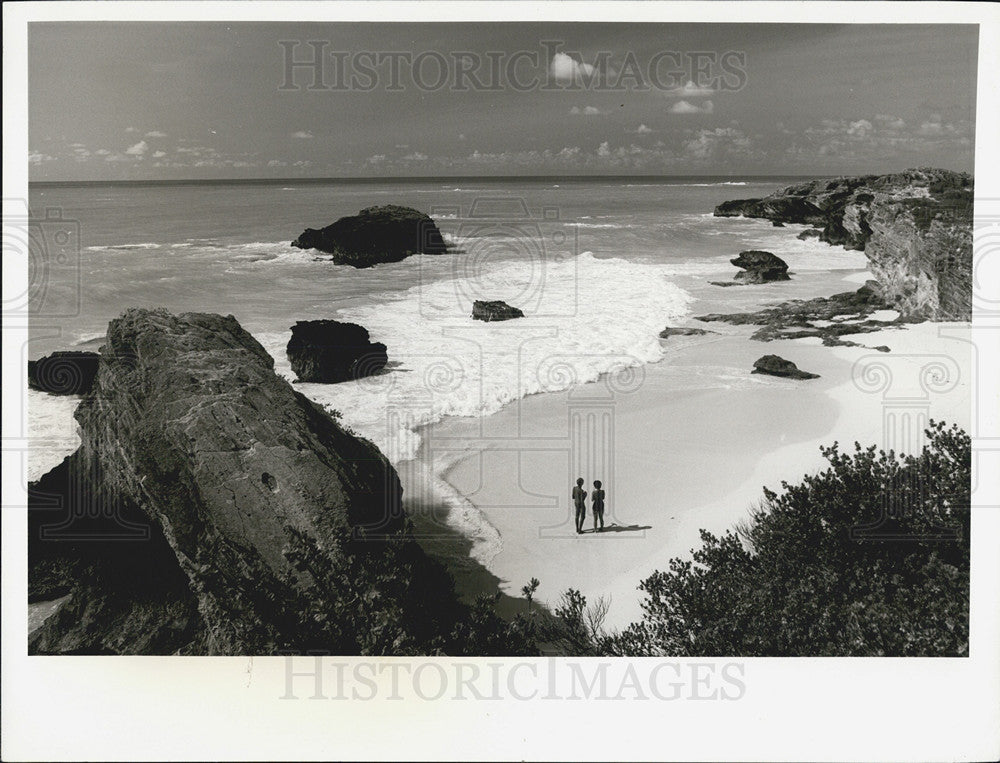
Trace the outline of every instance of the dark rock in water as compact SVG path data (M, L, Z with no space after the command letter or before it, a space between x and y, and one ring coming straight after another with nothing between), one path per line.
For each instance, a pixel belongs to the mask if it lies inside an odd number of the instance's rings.
M93 352L67 351L57 351L36 361L28 361L27 374L30 388L56 395L80 395L89 391L97 374L99 355Z
M736 258L730 260L732 264L744 270L736 274L735 278L750 283L761 283L773 281L789 280L787 264L773 253L756 250L749 250L741 252Z
M797 379L808 379L819 378L820 375L802 371L792 362L775 355L766 355L755 361L753 373L771 375L781 377Z
M777 220L773 220L775 221L772 221L772 226L775 227L785 227L785 224Z
M667 327L659 333L659 338L668 338L672 336L697 336L711 334L718 334L718 332L705 329L690 327Z
M940 320L971 320L973 179L969 174L931 168L919 168L891 174L815 180L783 188L764 198L727 201L715 208L715 216L742 216L811 225L822 229L819 239L848 249L863 250L887 300L906 317Z
M773 253L756 250L742 251L736 258L731 259L732 264L743 269L736 274L734 282L710 282L714 285L725 286L759 284L777 281L785 281L790 280L787 264Z
M877 282L870 281L854 292L844 292L828 297L789 301L756 312L728 314L712 314L696 316L696 320L725 322L737 325L755 324L762 326L751 335L751 339L762 341L811 337L821 338L825 346L865 346L841 338L845 335L868 333L901 327L906 321L901 317L893 321L877 321L867 318L872 312L891 307L881 295Z
M287 345L286 351L292 368L300 382L336 383L360 378L381 372L388 362L386 345L379 343L371 343L367 330L360 325L332 320L298 321L292 328L292 335Z
M358 215L343 217L322 229L306 229L291 245L305 249L316 249L331 255L333 262L360 268L368 267L381 263L396 262L414 254L444 254L447 248L439 229L429 216L412 208L393 205L365 208Z
M95 383L76 412L83 444L58 474L51 473L34 485L28 513L41 518L54 508L52 526L71 542L47 553L29 549L29 568L48 568L29 586L39 598L61 591L72 581L71 599L34 634L36 651L72 651L125 653L187 651L217 654L268 654L283 649L319 648L329 634L315 635L322 612L331 611L333 599L315 577L338 561L345 531L393 537L404 527L400 484L395 471L375 446L346 432L331 417L274 373L272 358L232 317L191 313L175 316L163 311L131 310L111 323ZM102 553L88 556L71 546L89 531L107 540ZM363 553L379 555L383 542L368 541ZM97 521L79 510L97 500ZM289 555L307 541L312 551L306 557ZM166 629L150 643L154 624Z
M816 228L810 228L800 232L796 237L800 240L808 240L812 238L818 238L822 235L822 231Z
M504 321L524 317L523 311L516 307L511 306L502 301L497 300L493 301L476 300L473 305L472 316L475 319L489 322L496 321Z

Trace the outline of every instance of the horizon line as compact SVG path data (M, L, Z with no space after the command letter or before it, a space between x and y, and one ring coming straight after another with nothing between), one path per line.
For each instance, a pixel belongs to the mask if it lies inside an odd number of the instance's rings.
M321 176L265 178L187 178L153 179L28 180L30 186L137 185L234 184L304 184L370 182L440 182L445 183L474 180L485 181L575 181L672 180L718 178L726 178L734 180L784 178L819 178L847 176L843 173L817 174L780 173L758 174L730 174L711 173L707 174L645 174L623 175L619 174L539 175L511 175L373 176Z

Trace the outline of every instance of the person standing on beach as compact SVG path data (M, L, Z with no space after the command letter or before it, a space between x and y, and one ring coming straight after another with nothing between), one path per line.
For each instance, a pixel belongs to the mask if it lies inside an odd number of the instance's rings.
M575 507L576 532L579 534L583 532L583 524L585 520L585 499L587 495L587 491L583 490L584 481L582 477L577 479L576 485L571 492Z
M604 530L604 504L605 492L602 488L602 482L596 479L593 484L595 489L592 494L592 508L594 523L594 531L598 533L598 522L600 522L600 531Z

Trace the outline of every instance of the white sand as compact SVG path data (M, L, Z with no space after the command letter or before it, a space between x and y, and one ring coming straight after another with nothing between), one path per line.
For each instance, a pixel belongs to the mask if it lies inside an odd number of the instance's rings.
M759 343L748 339L754 328L712 324L723 336L674 337L664 342L670 353L662 362L644 367L645 377L633 391L612 393L604 382L579 387L575 392L532 396L484 420L447 420L426 433L432 449L440 443L468 443L466 456L443 476L482 512L501 537L501 549L485 565L514 597L531 577L540 578L539 599L552 605L569 586L580 590L591 600L602 595L612 600L607 624L619 628L641 615L638 583L654 569L665 569L671 557L686 557L700 543L699 529L720 533L735 526L761 498L763 485L779 490L782 479L792 482L825 466L819 447L837 440L846 447L857 441L909 450L919 445L919 427L907 435L904 422L938 418L969 427L971 357L967 324L925 324L848 338L871 346L888 345L893 352L882 353L863 348L823 347L816 338ZM607 412L614 443L596 450L614 453L613 463L586 467L587 491L596 477L604 480L608 498L605 521L635 530L575 535L569 495L576 470L568 435L571 410ZM747 373L758 356L775 353L822 377L807 381L792 381ZM819 293L833 293L858 280L857 274L828 274ZM769 299L783 299L796 294L770 292ZM587 442L607 439L591 432ZM818 288L814 281L794 289ZM588 499L587 528L592 526Z

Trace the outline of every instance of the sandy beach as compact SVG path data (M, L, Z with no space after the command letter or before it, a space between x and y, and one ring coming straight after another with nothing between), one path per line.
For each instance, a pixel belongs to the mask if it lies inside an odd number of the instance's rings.
M460 589L467 593L499 580L502 591L515 597L532 576L542 581L536 598L552 607L567 588L579 589L591 602L605 596L611 603L606 625L617 629L641 615L638 583L655 569L664 569L672 557L689 558L703 528L717 534L733 528L762 499L762 485L778 491L783 480L794 482L826 465L819 448L836 441L849 450L855 441L909 451L919 446L920 428L928 416L969 427L971 356L967 324L922 323L850 338L869 346L887 345L889 354L861 347L825 347L818 338L763 342L749 340L754 327L687 321L721 333L664 339L664 360L640 367L625 381L608 378L564 392L529 396L484 419L447 419L425 430L421 459L433 461L443 479L472 503L499 535L498 551L479 560L488 571L455 569ZM863 268L803 272L788 283L741 288L739 298L745 310L791 298L823 296L855 288L870 276ZM607 493L606 530L594 535L589 501L584 535L576 535L569 494L578 470L590 492L593 479L602 479ZM749 373L755 360L765 354L778 354L821 378L796 381ZM679 283L694 295L693 315L714 310L722 288L705 286L703 278ZM584 449L592 453L589 467L574 463L572 422L586 420Z

